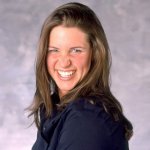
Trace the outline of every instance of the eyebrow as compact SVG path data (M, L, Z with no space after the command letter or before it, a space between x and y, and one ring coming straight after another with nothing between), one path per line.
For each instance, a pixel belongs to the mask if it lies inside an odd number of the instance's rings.
M59 49L59 48L52 46L48 46L48 48L54 48Z
M73 47L71 47L71 49L76 48L87 49L85 47L77 46Z

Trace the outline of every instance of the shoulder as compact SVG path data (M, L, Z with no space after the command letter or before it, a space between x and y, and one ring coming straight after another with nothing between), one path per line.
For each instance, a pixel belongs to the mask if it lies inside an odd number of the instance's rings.
M96 149L102 148L111 149L115 148L114 149L120 148L123 150L128 147L127 141L125 140L124 133L123 125L119 122L114 121L108 113L106 113L102 106L103 105L95 105L91 103L85 99L82 98L73 102L68 105L65 113L65 117L62 130L61 133L62 138L60 139L60 143L68 143L68 139L71 143L76 143L76 145L84 144L84 142L86 146L90 142L89 147L93 147ZM78 141L75 140L78 139Z
M123 126L123 124L119 121L115 121L111 116L111 115L106 112L102 105L103 104L99 104L99 105L91 103L89 100L82 98L81 98L77 100L72 102L68 107L69 113L67 115L67 120L70 119L72 119L74 117L82 122L87 125L87 123L94 123L94 126L99 128L100 127L104 128L111 134L115 128L119 127L122 128ZM95 123L96 121L96 125Z

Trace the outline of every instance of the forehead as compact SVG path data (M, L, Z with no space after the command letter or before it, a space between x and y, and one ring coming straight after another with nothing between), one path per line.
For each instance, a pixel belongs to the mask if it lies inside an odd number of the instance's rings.
M71 33L75 33L74 34L76 33L76 35L79 34L85 34L83 35L87 36L86 32L83 31L80 27L72 26L59 25L54 27L51 29L50 35L54 32L55 33L59 32L59 34L63 31L67 31Z
M81 28L75 27L69 27L61 26L57 26L53 28L50 33L49 38L49 44L57 43L58 44L65 44L65 43L70 45L71 44L82 44L84 45L88 44L87 38L87 34L80 29Z

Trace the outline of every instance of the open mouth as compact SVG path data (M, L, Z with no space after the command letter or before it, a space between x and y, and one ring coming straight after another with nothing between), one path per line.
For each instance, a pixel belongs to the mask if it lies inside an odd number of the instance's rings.
M58 70L58 74L62 77L65 78L70 77L76 72L74 71L64 71Z

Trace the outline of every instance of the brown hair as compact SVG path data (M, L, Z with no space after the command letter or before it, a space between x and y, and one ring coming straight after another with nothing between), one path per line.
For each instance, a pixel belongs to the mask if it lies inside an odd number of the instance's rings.
M92 57L91 66L89 71L82 81L81 81L71 90L64 96L61 98L61 102L59 106L60 108L64 108L68 103L80 97L89 97L96 96L100 97L96 103L102 103L106 111L112 115L115 120L119 120L122 119L125 123L126 134L128 139L132 136L132 124L124 117L121 105L118 101L112 94L110 90L109 75L111 61L110 52L105 33L101 24L99 20L93 11L88 7L82 4L78 3L68 3L59 7L53 12L49 15L44 24L41 32L37 57L36 64L36 90L33 103L30 107L31 115L34 115L34 121L39 128L40 123L38 115L39 109L42 103L45 108L46 112L46 116L49 117L53 109L53 104L51 96L51 91L50 84L55 84L48 72L46 62L48 50L49 36L52 29L57 26L62 25L69 27L76 27L80 29L87 34L88 40L92 50ZM57 85L55 89L57 90Z

